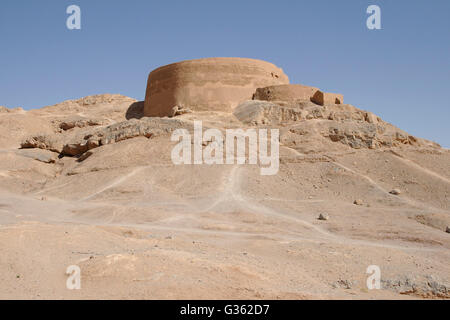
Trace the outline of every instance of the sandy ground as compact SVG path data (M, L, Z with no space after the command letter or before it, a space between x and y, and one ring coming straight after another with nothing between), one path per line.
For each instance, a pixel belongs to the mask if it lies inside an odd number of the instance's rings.
M19 142L28 135L43 131L54 132L50 121L68 114L70 110L55 108L54 114L46 109L20 114L0 114L0 121L3 125L0 154L0 299L406 299L450 297L450 234L444 231L450 224L450 150L408 147L357 150L344 146L328 151L308 154L289 146L281 146L280 172L274 176L261 176L256 165L173 165L169 157L173 145L167 137L129 139L92 150L92 155L83 161L72 157L64 157L51 164L39 161L19 149ZM81 290L68 290L66 269L73 264L81 268ZM368 290L366 268L375 264L381 269L381 290ZM117 113L110 113L106 107L94 109L112 122L121 120L129 103L116 104ZM43 125L27 130L27 122ZM398 196L389 193L394 187L402 191ZM330 217L327 221L317 220L321 213Z

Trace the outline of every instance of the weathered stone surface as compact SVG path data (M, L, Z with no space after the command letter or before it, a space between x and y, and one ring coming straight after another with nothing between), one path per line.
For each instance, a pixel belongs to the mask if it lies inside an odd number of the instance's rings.
M330 112L326 109L311 102L305 101L298 101L290 103L286 103L278 101L277 103L273 102L258 100L252 100L241 103L233 112L233 113L238 120L244 123L253 125L268 124L272 124L272 125L292 122L311 119L326 118Z
M97 128L93 127L86 131L72 134L56 134L52 136L46 135L39 135L26 139L22 144L22 148L36 148L54 151L68 156L77 156L82 154L89 150L105 145L136 137L143 136L149 138L169 133L178 128L188 126L183 122L177 119L159 118L142 118L141 120L133 119L114 124L106 127Z
M343 95L339 94L322 92L320 90L315 93L311 99L311 101L320 105L335 104L343 104L344 102Z
M371 112L367 112L365 115L365 121L367 121L369 123L373 123L375 124L379 122L380 120L376 115Z
M87 118L82 116L78 116L74 115L76 116L71 116L63 120L56 122L59 122L58 127L61 129L66 131L72 129L76 127L79 128L83 128L89 126L95 126L104 125L108 124L108 121L104 119L99 119Z
M22 149L17 151L17 154L22 156L25 157L30 158L46 163L54 163L58 158L58 153L53 152L51 151L40 149Z
M289 80L283 70L268 62L253 59L235 58L208 58L202 59L185 61L164 66L151 72L148 79L144 110L144 116L174 116L174 107L178 106L195 111L221 111L230 112L241 102L252 99L253 94L257 88L281 84L288 84Z
M149 138L169 133L178 128L183 127L183 122L175 119L153 118L143 118L139 120L133 119L115 124L95 131L83 137L78 137L69 142L64 145L62 152L63 155L73 156L77 156L82 154L89 150L105 145L141 136Z
M351 290L354 285L354 282L350 280L345 279L341 279L332 284L332 287L335 288L340 288L349 290L350 288Z
M285 119L297 120L301 118L302 112L301 110L297 110L293 108L285 108L279 105L266 101L253 100L244 102L237 107L233 112L237 119L244 123L254 125L268 124L272 124L277 123Z
M318 141L325 138L332 142L339 142L355 149L376 149L386 147L394 147L402 145L419 145L439 146L427 140L414 137L390 124L383 121L374 114L358 109L351 105L335 104L327 104L322 106L306 101L284 102L280 101L274 102L255 100L251 100L241 103L233 112L234 116L244 124L253 125L281 125L287 129L281 131L281 137L287 145L299 145L303 142Z
M320 106L308 101L282 102L283 101L272 102L257 100L251 100L242 103L232 112L241 122L251 124L277 124L285 122L306 120L319 119L326 119L339 122L348 121L353 121L374 123L367 120L367 112L358 109L350 105ZM377 117L373 115L376 119Z
M295 100L311 101L311 99L314 95L319 89L314 87L306 86L298 84L290 84L284 85L271 86L263 88L258 88L255 93L253 98L254 100L277 101L297 101Z
M426 298L442 298L446 299L450 298L450 284L446 281L438 278L431 275L428 275L424 277L408 276L402 276L395 279L381 279L381 285L383 289L392 290L404 295L406 294L411 295L418 296Z
M46 134L40 134L33 136L26 139L21 144L21 148L26 149L31 148L35 148L48 150L59 153L62 151L64 144L64 140L63 136L55 134L54 135Z
M182 106L174 106L172 110L172 117L175 116L184 115L182 114L192 113L192 110L188 108L186 108Z

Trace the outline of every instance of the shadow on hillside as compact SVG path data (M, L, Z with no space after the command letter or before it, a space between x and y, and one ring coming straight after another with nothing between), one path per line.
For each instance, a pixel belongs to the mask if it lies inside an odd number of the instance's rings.
M130 105L126 112L126 118L127 120L134 119L140 119L144 116L143 111L144 113L144 101L137 101L139 102L135 102Z

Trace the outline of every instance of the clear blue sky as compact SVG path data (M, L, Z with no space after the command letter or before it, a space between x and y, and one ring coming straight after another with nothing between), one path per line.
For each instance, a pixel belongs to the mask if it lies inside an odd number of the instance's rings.
M31 109L89 95L103 93L118 93L143 100L148 73L156 67L176 61L203 57L226 56L258 58L272 62L284 69L293 83L316 86L328 91L343 93L346 102L375 113L384 119L415 135L433 140L450 148L450 0L424 1L382 0L276 0L177 0L130 0L126 1L88 0L0 0L0 105ZM380 5L382 12L382 30L371 31L366 28L366 8L372 4ZM66 28L66 7L72 4L80 5L82 12L82 29L71 31Z

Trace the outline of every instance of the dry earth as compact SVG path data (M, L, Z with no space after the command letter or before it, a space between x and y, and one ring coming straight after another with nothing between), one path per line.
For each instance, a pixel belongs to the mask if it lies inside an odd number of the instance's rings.
M143 103L121 95L98 95L30 111L0 108L0 299L88 299L382 299L450 298L450 234L445 232L450 223L450 151L428 141L413 137L373 115L349 105L318 106L311 103L286 103L251 101L241 104L234 113L206 112L187 113L173 118L142 118ZM174 128L191 127L193 120L202 120L205 127L227 128L276 126L280 128L280 170L276 176L261 176L257 165L173 165L170 156L174 143L169 140ZM82 290L67 290L65 268L77 264L81 269ZM382 290L367 290L368 265L377 265L381 268ZM329 220L318 220L320 213ZM401 194L390 194L396 188Z

